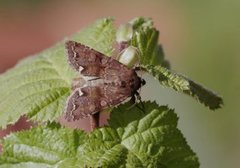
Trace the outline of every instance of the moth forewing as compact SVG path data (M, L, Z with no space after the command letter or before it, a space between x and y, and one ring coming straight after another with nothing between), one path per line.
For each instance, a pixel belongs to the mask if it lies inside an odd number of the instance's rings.
M142 80L137 74L134 69L130 69L125 65L116 60L101 53L82 44L72 41L67 41L66 46L68 59L71 66L82 75L85 77L90 77L92 78L87 80L83 88L75 88L75 89L68 99L65 112L66 117L69 121L81 119L110 107L114 106L119 104L128 98L132 97L136 94L138 89L142 86Z

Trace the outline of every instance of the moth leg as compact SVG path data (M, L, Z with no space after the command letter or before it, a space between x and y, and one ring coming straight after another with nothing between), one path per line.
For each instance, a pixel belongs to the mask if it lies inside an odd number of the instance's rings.
M135 94L137 98L138 101L139 99L140 104L141 104L143 109L144 109L144 105L141 99L141 96L140 95L136 90Z
M142 106L141 108L136 102L133 103L131 100L134 100L135 101L136 98L135 98L135 96L132 96L132 98L130 99L130 103L132 104L130 107L127 108L127 110L130 110L132 108L136 106L141 112L145 113L144 107L142 101L140 101ZM134 97L134 98L133 98Z
M144 114L145 112L145 108L143 102L142 102L140 94L139 94L136 90L135 95L137 99L137 101L138 99L141 105L141 107L137 105L135 106L138 108L142 111L143 111Z
M135 106L143 112L144 112L144 108L143 108L137 105L137 102L136 102L136 96L138 96L135 94L131 97L130 102L132 104L129 108L126 109L129 110ZM139 97L137 97L138 100L141 100L141 98L139 99ZM142 106L143 106L142 101L140 101ZM138 95L139 95L139 94Z
M130 103L134 105L136 103L136 99L135 95L133 95L130 100Z
M134 105L136 104L136 99L139 101L142 107L142 109L144 109L144 105L142 101L141 102L141 97L139 93L136 91L131 98L130 101L131 104Z
M134 95L133 95L130 100L129 103L130 101L131 106L126 109L129 110L135 106L136 106L136 100L135 102L136 99Z

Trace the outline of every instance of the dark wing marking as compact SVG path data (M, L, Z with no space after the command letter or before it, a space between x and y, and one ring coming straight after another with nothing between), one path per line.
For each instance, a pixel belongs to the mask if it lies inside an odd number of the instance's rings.
M91 87L86 87L81 89L81 91L78 89L75 90L71 96L69 96L66 107L65 112L65 116L68 121L72 121L77 120L88 117L88 116L107 108L116 105L120 103L126 99L131 96L131 90L127 89L122 89L114 86L106 85L107 86L102 85L101 86Z

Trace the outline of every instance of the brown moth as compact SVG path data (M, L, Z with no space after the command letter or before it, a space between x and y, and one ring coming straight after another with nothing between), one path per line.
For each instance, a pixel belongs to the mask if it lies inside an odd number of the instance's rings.
M86 81L84 87L76 87L72 94L69 96L66 107L65 112L65 116L68 121L72 121L87 117L96 113L104 109L117 105L125 100L130 97L134 97L138 94L137 90L143 85L146 84L144 80L137 76L137 74L134 69L130 69L125 65L110 57L108 57L101 53L82 44L72 41L67 41L65 44L69 63L72 67L82 75L87 77L91 77L92 79Z

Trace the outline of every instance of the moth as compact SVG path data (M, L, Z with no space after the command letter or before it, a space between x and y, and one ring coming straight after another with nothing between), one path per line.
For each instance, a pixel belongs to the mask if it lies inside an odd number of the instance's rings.
M145 83L144 79L140 78L136 73L135 69L130 69L125 65L112 58L105 55L89 47L74 41L68 41L64 44L67 51L67 57L70 65L83 76L88 77L84 84L82 87L78 86L73 87L74 90L67 100L65 111L65 117L68 121L72 121L87 117L96 113L102 110L119 104L125 100L130 97L134 99L138 95L138 91Z

